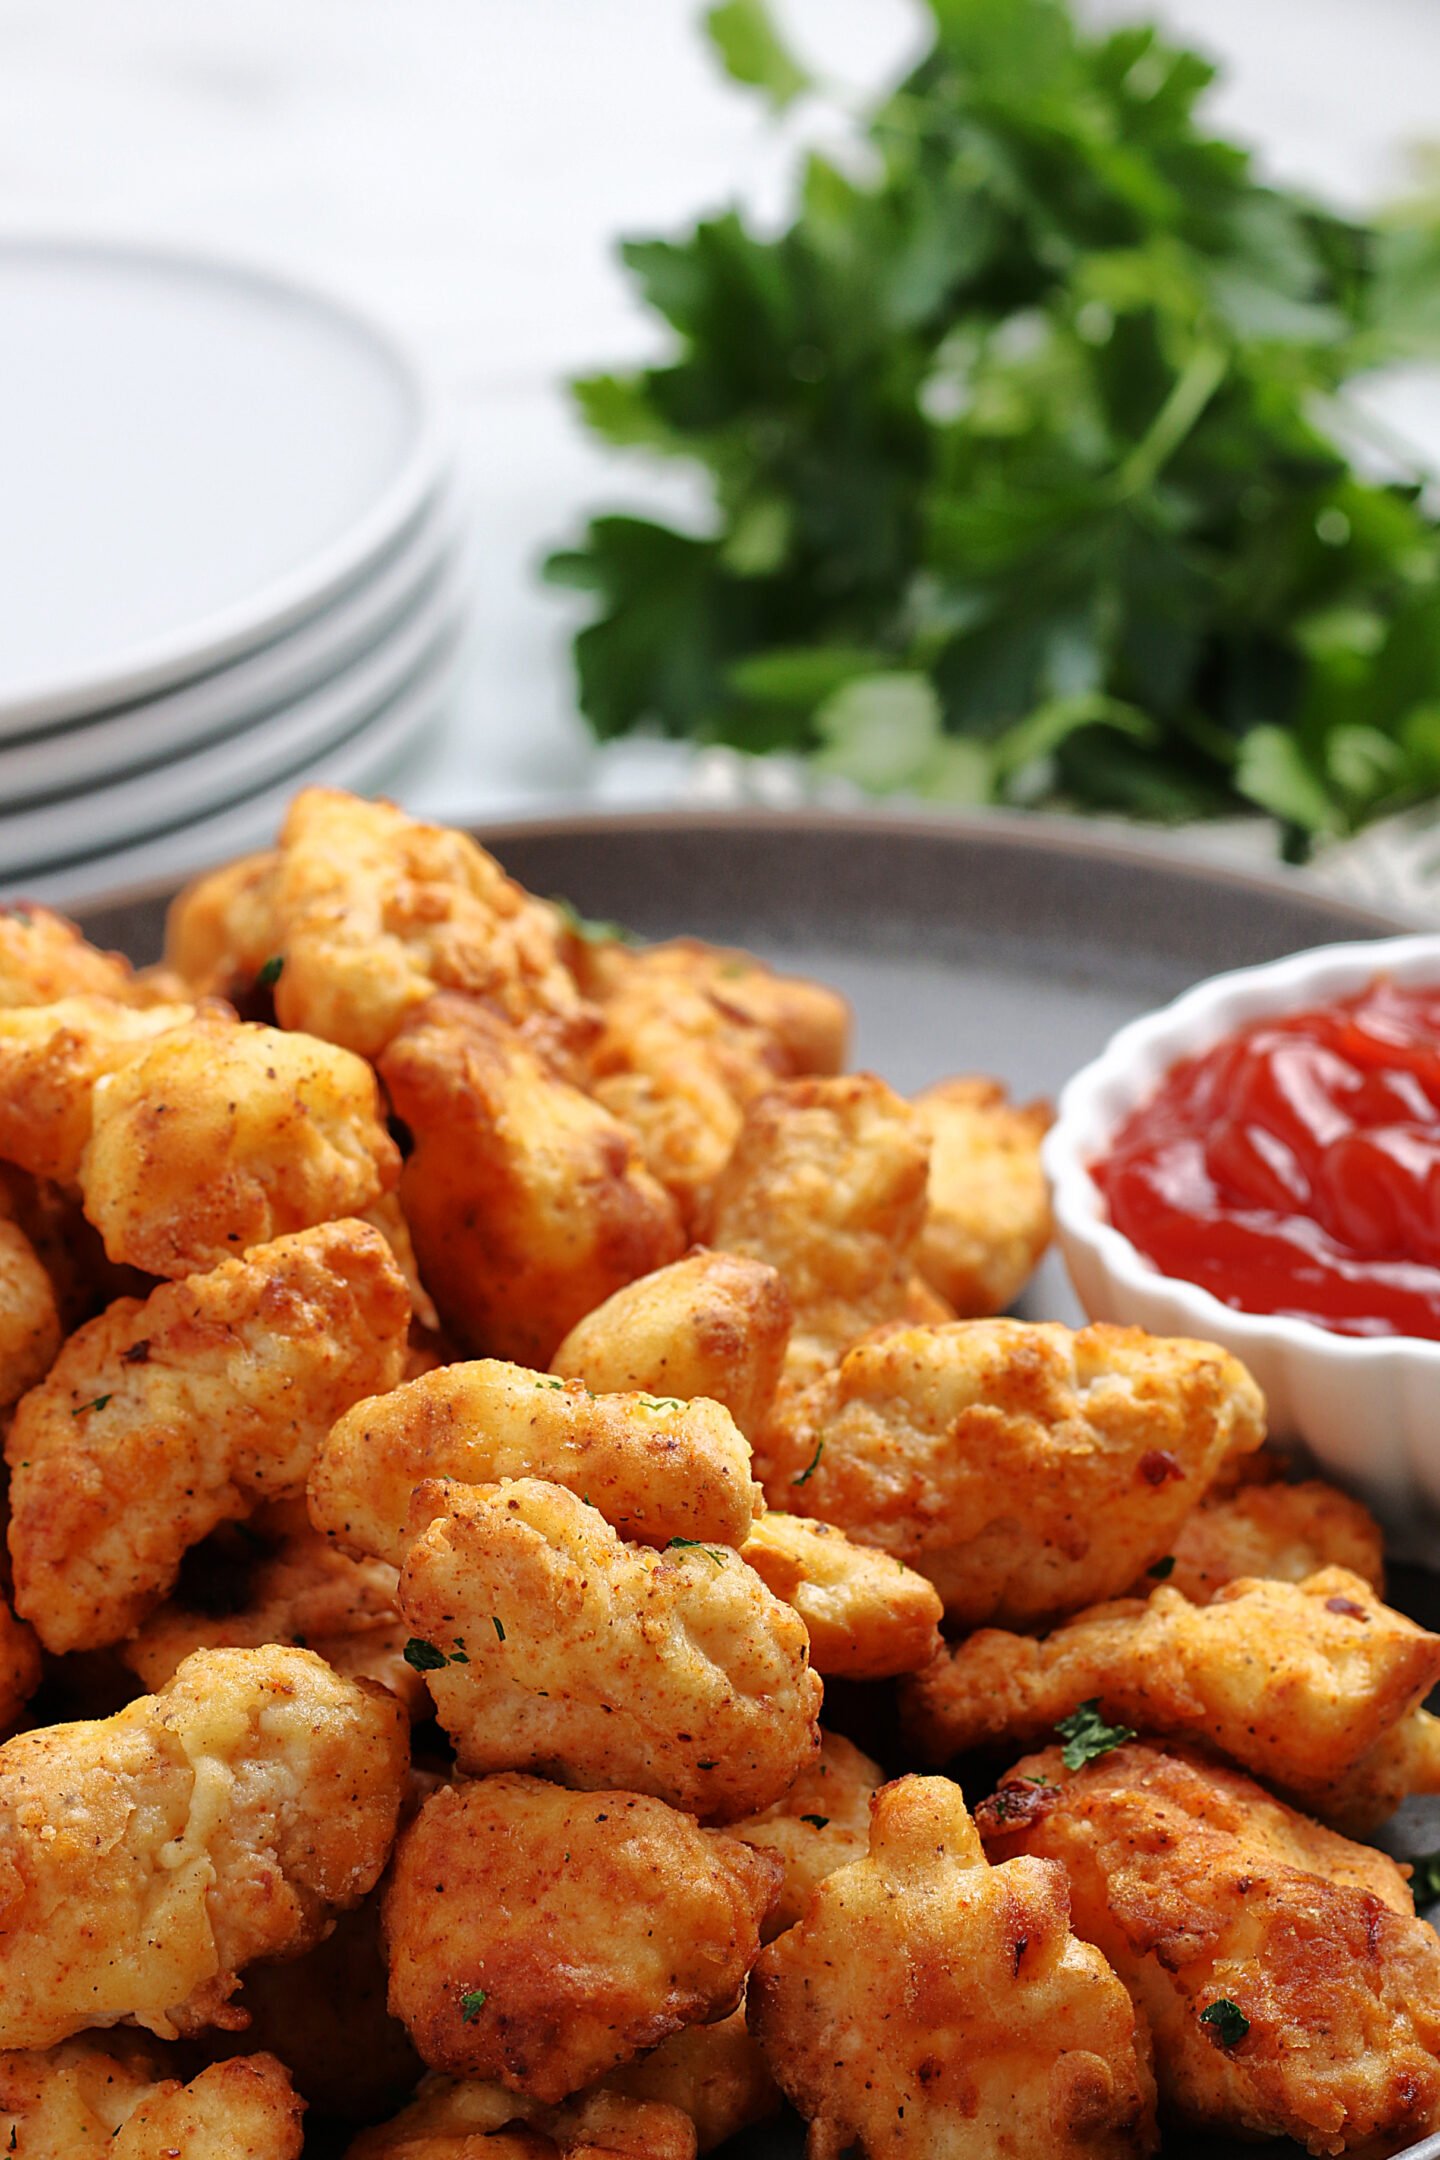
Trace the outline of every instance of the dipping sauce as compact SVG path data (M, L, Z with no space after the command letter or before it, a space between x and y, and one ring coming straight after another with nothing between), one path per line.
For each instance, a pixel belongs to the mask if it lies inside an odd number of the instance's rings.
M1201 1056L1175 1064L1154 1095L1122 1124L1104 1160L1090 1166L1117 1228L1166 1275L1196 1283L1237 1311L1304 1318L1343 1335L1440 1338L1440 988L1406 988L1380 978L1359 994L1314 1009L1249 1024Z

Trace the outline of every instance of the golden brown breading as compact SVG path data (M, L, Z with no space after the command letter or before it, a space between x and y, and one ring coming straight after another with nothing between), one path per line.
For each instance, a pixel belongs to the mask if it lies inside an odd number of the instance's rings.
M121 1658L151 1692L170 1678L182 1660L196 1649L287 1644L310 1648L348 1678L371 1678L394 1692L414 1718L429 1714L431 1701L420 1677L402 1656L409 1633L396 1604L397 1570L384 1561L346 1556L310 1524L303 1499L268 1504L244 1523L223 1525L186 1555L175 1592L120 1649Z
M775 1089L751 1105L733 1151L716 1181L707 1218L706 1240L717 1247L765 1262L779 1271L792 1300L794 1319L783 1386L792 1391L825 1371L857 1338L881 1324L911 1317L915 1252L925 1212L928 1145L919 1115L879 1079L859 1073L836 1079L808 1079Z
M1440 1940L1412 1914L1411 1896L1395 1863L1299 1817L1238 1772L1138 1745L1122 1748L1071 1773L1055 1749L1020 1763L978 1815L992 1853L1040 1855L1062 1863L1070 1879L1074 1926L1104 1952L1152 2026L1162 2099L1185 2120L1248 2137L1292 2136L1313 2154L1392 2153L1440 2126ZM1215 2005L1233 2004L1240 2023Z
M390 2002L431 2067L501 2082L509 2089L553 2104L689 2024L725 2016L738 2004L781 1873L778 1861L651 1798L623 1792L576 1794L527 1776L501 1775L442 1789L429 1798L398 1844L383 1911L390 1963Z
M408 1019L379 1060L385 1088L415 1142L401 1177L400 1194L421 1267L446 1326L464 1350L545 1365L570 1327L622 1286L677 1258L685 1242L673 1201L645 1167L634 1135L604 1108L557 1075L512 1026L465 997L434 997Z
M426 1373L378 1399L362 1402L336 1423L320 1450L310 1476L310 1510L317 1525L347 1547L400 1563L408 1544L412 1495L422 1481L447 1477L478 1486L521 1475L539 1477L585 1496L627 1539L663 1546L674 1536L739 1546L764 1502L750 1476L750 1449L723 1408L711 1401L685 1403L642 1395L593 1396L580 1384L498 1361L472 1361Z
M739 1552L776 1596L794 1607L806 1626L813 1668L826 1677L877 1680L923 1669L940 1650L941 1599L929 1581L887 1553L855 1543L828 1524L771 1510L757 1521Z
M384 1236L405 1282L411 1305L412 1321L411 1350L416 1353L429 1355L429 1362L417 1369L430 1370L437 1363L449 1362L458 1354L448 1342L444 1346L445 1355L439 1355L437 1341L440 1331L439 1315L422 1281L408 1224L397 1193L391 1190L360 1212L360 1219L368 1222Z
M1048 1187L1040 1161L1040 1143L1053 1118L1048 1103L1012 1104L1002 1084L986 1078L964 1077L939 1082L913 1098L931 1144L927 1212L917 1257L920 1273L961 1317L984 1317L1003 1311L1023 1288L1048 1243L1052 1230Z
M859 1541L889 1550L935 1582L952 1620L971 1626L993 1619L1024 1626L1123 1591L1154 1560L1173 1549L1179 1527L1226 1457L1260 1446L1264 1416L1260 1392L1240 1362L1217 1346L1101 1324L1073 1332L1057 1324L991 1320L892 1331L852 1348L836 1369L792 1399L785 1444L767 1487L778 1505L834 1523Z
M1340 1566L1365 1579L1378 1594L1384 1591L1383 1533L1366 1508L1357 1500L1319 1479L1290 1484L1283 1482L1245 1484L1229 1491L1209 1494L1176 1534L1172 1566L1162 1578L1194 1603L1205 1604L1227 1583L1243 1576L1297 1582L1327 1566ZM1134 1587L1134 1595L1148 1595L1153 1583L1147 1576Z
M19 1225L0 1216L0 1410L8 1409L19 1397L43 1378L60 1350L63 1333L54 1287L31 1242Z
M281 1025L305 1030L371 1058L378 1057L411 1012L437 991L454 990L484 1001L515 1025L532 1020L562 1041L586 1020L578 991L559 954L559 925L555 910L524 892L479 845L462 833L417 821L385 801L365 801L337 790L312 786L294 797L282 831L278 863L265 888L273 933L270 949L284 961L273 993Z
M67 918L39 904L0 904L0 1008L46 1005L75 995L127 1000L134 975L129 963L118 954L102 952L88 943L76 925Z
M46 1380L21 1400L6 1442L12 1474L10 1541L18 1609L52 1651L73 1650L116 1641L139 1624L173 1584L184 1551L223 1521L243 1517L261 1501L300 1492L315 1449L331 1422L358 1399L396 1382L404 1355L409 1300L383 1239L366 1225L342 1221L283 1238L201 1275L157 1288L145 1302L123 1298L69 1339Z
M245 856L202 876L183 889L170 906L166 927L166 962L196 995L240 996L249 991L267 961L278 956L273 890L279 852L272 850Z
M775 1269L738 1255L694 1247L685 1257L620 1289L572 1327L550 1362L553 1373L580 1381L597 1394L637 1391L689 1401L702 1396L723 1404L748 1439L760 1430L783 1369L791 1321L790 1297Z
M367 2131L348 2147L345 2160L483 2160L595 2160L695 2160L695 2130L687 2116L668 2104L631 2098L605 2088L551 2108L495 2085L431 2074L423 2081L412 2104L391 2121Z
M1154 2086L1142 2027L1123 1987L1097 1952L1070 1932L1063 1870L1028 1858L991 1869L958 1787L942 1779L906 1777L882 1789L874 1799L868 1854L822 1883L804 1919L763 1951L751 1979L749 2016L779 2084L810 2123L810 2160L836 2160L847 2149L927 2160L988 2160L1002 2152L1019 2160L1128 2160L1155 2150Z
M1400 1720L1347 1773L1328 1782L1318 1783L1307 1795L1306 1804L1333 1827L1351 1836L1367 1838L1409 1797L1440 1794L1440 1718L1419 1707Z
M95 1085L100 1078L140 1056L155 1037L194 1018L195 1006L158 1004L140 1010L95 995L75 995L49 1005L0 1008L0 1156L38 1177L73 1186L90 1133ZM224 1008L212 1008L218 1022Z
M196 1653L157 1696L142 1696L109 1720L52 1726L17 1736L0 1746L0 2044L45 2048L85 2027L133 2021L166 2038L235 2020L226 2007L241 1968L256 1957L295 1953L321 1938L333 1910L357 1904L381 1873L394 1835L408 1762L408 1724L398 1703L383 1689L342 1679L307 1650L273 1648Z
M822 1731L821 1752L780 1800L764 1811L732 1825L732 1834L759 1848L774 1852L785 1867L783 1891L764 1929L768 1941L796 1924L804 1915L819 1884L838 1869L864 1857L868 1847L871 1800L885 1779L881 1767L841 1735Z
M612 2074L603 2089L679 2109L695 2126L698 2153L704 2154L778 2112L783 2100L757 2043L749 2032L743 2005L728 2017L710 2025L688 2025L646 2055Z
M294 2093L283 2065L271 2055L253 2052L205 2069L189 2083L170 2071L160 2050L130 2035L86 2035L44 2051L0 2052L0 2149L17 2154L17 2160L80 2160L87 2155L117 2160L294 2160L302 2153L302 2102Z
M41 1662L39 1647L32 1630L14 1615L4 1597L0 1595L0 1735L8 1731L40 1684Z
M1046 1735L1083 1700L1098 1699L1102 1716L1150 1734L1202 1743L1316 1808L1330 1785L1348 1775L1440 1680L1440 1639L1382 1604L1363 1580L1341 1569L1326 1569L1298 1585L1241 1578L1227 1585L1209 1606L1195 1606L1166 1584L1145 1601L1122 1600L1085 1611L1040 1640L986 1628L947 1650L904 1687L909 1736L932 1762L984 1745L1024 1746Z
M199 1272L256 1245L342 1217L359 1216L396 1182L399 1154L385 1127L375 1075L362 1059L311 1036L199 1018L163 1034L121 1070L102 1076L94 1090L91 1135L78 1169L86 1216L101 1231L108 1256L168 1279Z
M598 1510L559 1485L523 1479L483 1487L427 1483L415 1494L415 1536L401 1570L398 1600L410 1628L442 1661L424 1674L463 1771L532 1770L573 1786L620 1785L718 1821L751 1814L784 1794L818 1746L819 1678L808 1670L805 1628L731 1549L690 1543L666 1552L624 1544Z

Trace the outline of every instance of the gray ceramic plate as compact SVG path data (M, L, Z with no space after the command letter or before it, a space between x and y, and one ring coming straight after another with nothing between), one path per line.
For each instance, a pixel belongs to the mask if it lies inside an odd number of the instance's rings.
M853 999L857 1020L854 1059L907 1091L957 1069L995 1072L1021 1094L1051 1093L1125 1021L1206 975L1331 940L1386 935L1403 925L1288 881L1209 870L1022 819L995 817L939 823L858 817L666 814L528 823L480 834L530 889L569 897L586 915L618 920L649 937L685 932L740 944L838 985ZM144 961L158 956L168 891L155 889L85 911L89 934ZM1023 1308L1034 1316L1078 1318L1068 1286L1052 1261L1027 1293ZM748 2160L793 2160L803 2145L799 2129L783 2127L737 2142ZM1256 2149L1170 2140L1166 2154L1216 2160ZM1397 1602L1434 1607L1436 1592L1423 1576L1396 1581ZM1440 1816L1399 1832L1399 1847L1440 1845ZM1412 2151L1440 2160L1440 2138Z

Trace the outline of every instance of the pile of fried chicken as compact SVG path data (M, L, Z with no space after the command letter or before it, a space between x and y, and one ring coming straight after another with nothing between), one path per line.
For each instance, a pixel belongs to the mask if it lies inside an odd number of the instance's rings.
M1440 1640L1384 1603L1380 1534L1355 1500L1284 1472L1246 1369L1213 1344L1004 1318L1050 1234L1039 1148L1047 1114L972 1076L907 1099L845 1065L848 1012L834 992L694 940L641 947L517 886L470 838L330 790L299 795L275 850L201 879L173 907L165 964L138 972L39 906L0 916L0 1388L8 1478L0 1692L0 2150L31 2160L295 2160L306 2106L351 2160L692 2160L790 2103L808 2125L810 2160L1125 2160L1157 2151L1160 2123L1380 2157L1440 2128L1440 1939L1416 1915L1405 1869L1363 1841L1409 1793L1440 1791Z

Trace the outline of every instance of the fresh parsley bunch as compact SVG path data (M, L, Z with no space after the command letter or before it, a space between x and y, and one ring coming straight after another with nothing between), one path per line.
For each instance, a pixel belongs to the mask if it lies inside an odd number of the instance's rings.
M1176 819L1257 804L1281 819L1294 848L1440 788L1440 535L1414 478L1380 484L1352 469L1336 410L1346 379L1383 360L1430 350L1440 330L1440 253L1433 223L1368 228L1256 181L1243 151L1204 132L1194 110L1214 71L1144 27L1085 37L1057 0L928 0L935 42L915 71L856 127L853 157L808 158L789 230L763 239L732 212L699 223L684 239L628 242L623 257L677 340L667 365L575 386L585 420L609 441L700 462L713 484L714 520L699 533L628 515L599 516L547 574L593 593L597 612L575 641L581 705L601 738L643 727L757 751L785 746L879 791L904 788L947 801L1057 802ZM781 106L817 88L781 43L759 0L723 0L707 21L729 71Z

